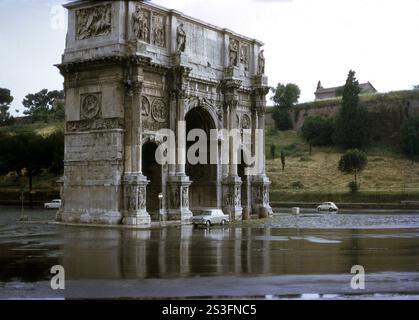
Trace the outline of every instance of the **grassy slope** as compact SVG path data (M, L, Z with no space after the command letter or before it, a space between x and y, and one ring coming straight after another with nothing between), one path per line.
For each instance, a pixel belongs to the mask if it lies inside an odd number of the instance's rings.
M341 173L336 167L342 154L336 148L314 148L311 156L308 155L308 147L295 131L277 132L270 130L266 135L267 152L267 173L272 181L271 189L275 198L275 193L301 195L309 193L336 194L348 193L347 184L353 177ZM419 163L413 163L384 148L375 147L368 150L369 164L359 178L362 193L379 194L419 194ZM284 150L286 154L286 168L283 172L279 156L280 150ZM272 160L270 153L270 144L276 144L277 159Z
M20 124L19 123L8 126L2 127L0 127L0 131L18 133L35 132L41 135L46 136L50 134L54 131L58 129L62 129L65 127L64 126L63 122L50 122L46 123L42 122L36 122L38 123L34 123Z

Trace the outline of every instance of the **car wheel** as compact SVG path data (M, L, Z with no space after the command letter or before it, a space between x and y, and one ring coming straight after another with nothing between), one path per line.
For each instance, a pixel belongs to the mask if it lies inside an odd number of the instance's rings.
M333 212L335 210L333 208L329 208L329 212Z
M210 220L206 221L205 225L207 226L205 227L210 227L211 226L211 222L209 221Z
M321 210L321 208L318 207L317 210L319 213Z
M224 226L226 224L226 220L222 220L221 222L221 226Z

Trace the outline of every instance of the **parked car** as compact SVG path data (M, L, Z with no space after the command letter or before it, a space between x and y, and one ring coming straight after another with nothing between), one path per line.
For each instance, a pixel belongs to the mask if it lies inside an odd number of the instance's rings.
M224 225L229 222L229 216L224 214L221 209L207 208L201 208L203 209L199 209L193 210L194 214L192 221L194 225L194 226L203 225L207 226L208 227L212 225Z
M336 206L336 204L332 202L325 202L323 203L317 207L317 211L323 211L336 212L340 209Z
M47 209L59 209L61 206L61 200L59 199L55 199L50 202L44 204L44 208Z

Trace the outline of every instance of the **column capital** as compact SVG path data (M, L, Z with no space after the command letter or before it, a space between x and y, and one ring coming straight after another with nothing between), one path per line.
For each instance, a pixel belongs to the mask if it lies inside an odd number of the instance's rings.
M134 94L140 94L142 93L143 85L143 81L141 81L138 79L133 79L135 80L129 79L124 82L126 93L128 96L132 96Z
M251 92L253 109L259 112L259 114L263 113L264 114L266 110L266 96L269 92L270 88L268 87L263 86L263 87L254 88Z
M168 74L168 81L170 84L170 91L184 91L187 89L187 85L190 73L192 69L190 67L182 66L175 66L171 68L170 67Z

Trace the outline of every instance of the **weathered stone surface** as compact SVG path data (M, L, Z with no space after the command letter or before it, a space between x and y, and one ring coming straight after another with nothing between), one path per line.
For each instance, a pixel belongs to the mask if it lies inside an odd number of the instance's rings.
M212 129L252 129L252 141L256 143L254 133L256 129L263 129L264 115L266 106L267 80L264 74L265 65L261 42L186 16L179 12L139 1L76 1L65 5L69 12L66 48L59 68L65 79L66 107L65 170L63 180L63 206L58 219L71 222L115 224L149 224L151 219L160 219L190 221L194 207L211 206L221 208L230 213L233 220L241 220L244 207L246 216L269 211L269 199L266 195L269 185L263 165L255 177L245 177L237 169L237 164L222 165L219 157L217 165L185 165L180 159L185 158L186 150L178 146L177 164L159 166L155 160L154 152L163 141L156 131L166 128L175 132L177 145L183 133L178 126L179 121L186 121L187 130L198 128L208 132ZM231 146L228 152L233 158L238 151ZM262 188L263 198L259 197L258 188ZM256 156L264 159L264 154Z

